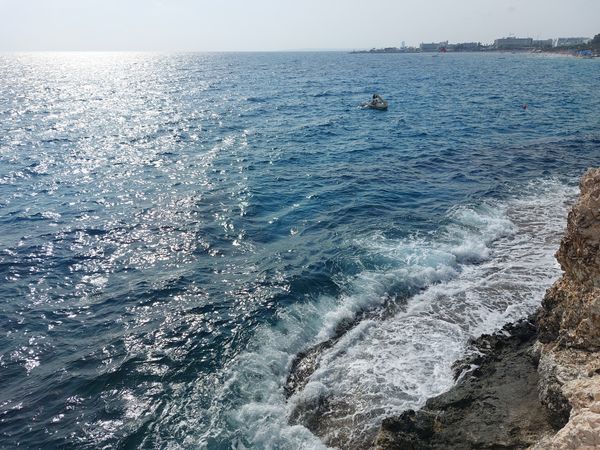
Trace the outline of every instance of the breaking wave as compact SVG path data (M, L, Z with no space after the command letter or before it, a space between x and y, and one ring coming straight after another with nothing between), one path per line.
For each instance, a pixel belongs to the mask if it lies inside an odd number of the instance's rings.
M381 232L355 239L354 243L386 269L363 271L347 282L346 293L336 298L327 296L291 306L280 314L275 325L258 330L253 346L232 361L210 409L214 415L212 426L200 438L202 443L234 441L238 448L285 448L368 447L382 419L405 410L422 406L426 399L447 390L453 383L451 366L465 351L469 339L501 328L504 324L532 313L540 302L544 292L561 271L553 256L563 229L568 207L577 190L554 179L526 186L523 194L503 202L457 207L448 213L445 225L436 233L396 240L387 238ZM320 353L306 386L286 401L284 386L295 354L333 337L334 342ZM343 335L338 336L340 323L354 322ZM240 399L225 412L221 406L232 398Z

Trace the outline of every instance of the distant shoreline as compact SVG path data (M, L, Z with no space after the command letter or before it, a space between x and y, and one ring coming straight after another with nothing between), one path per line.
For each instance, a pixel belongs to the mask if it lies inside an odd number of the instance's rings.
M369 50L355 50L348 52L351 54L427 54L436 55L442 53L454 54L463 53L494 54L526 54L539 55L556 56L575 57L596 58L600 57L600 50L592 51L591 55L583 56L578 53L580 49L543 50L519 49L512 50L498 49L472 50L449 51L445 52L435 51L424 51L417 49L412 50L395 49L397 50L381 49L373 49Z

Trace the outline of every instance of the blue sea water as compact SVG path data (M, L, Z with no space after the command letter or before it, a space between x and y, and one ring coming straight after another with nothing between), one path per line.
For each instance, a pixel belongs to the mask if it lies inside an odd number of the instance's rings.
M335 53L177 54L40 53L0 54L0 448L136 448L287 449L366 446L384 417L419 405L452 385L451 364L466 351L467 340L532 312L560 270L553 258L580 175L587 167L600 165L600 60L514 54L366 55ZM334 336L340 339L320 355L318 366L305 388L286 401L284 386L294 355ZM386 113L358 107L377 91L391 103Z

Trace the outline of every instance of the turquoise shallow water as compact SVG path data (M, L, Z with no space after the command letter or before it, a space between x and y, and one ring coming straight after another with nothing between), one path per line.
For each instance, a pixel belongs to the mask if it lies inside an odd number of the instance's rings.
M464 352L466 340L533 310L558 270L552 258L578 178L586 167L600 164L600 61L512 54L358 55L339 53L193 54L63 54L0 54L0 447L38 448L317 448L327 445L358 445L369 438L383 416L416 406L451 383L449 364ZM325 353L306 389L286 402L282 387L295 354L334 335L340 324L353 324L336 346ZM391 103L387 113L358 108L375 91ZM331 415L318 412L322 404L330 405ZM315 413L322 427L313 427Z

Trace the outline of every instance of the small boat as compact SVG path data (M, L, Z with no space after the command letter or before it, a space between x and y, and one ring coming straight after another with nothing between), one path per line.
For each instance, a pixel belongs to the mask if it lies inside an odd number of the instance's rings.
M382 98L379 94L373 94L372 100L366 104L366 107L371 109L382 110L387 110L388 108L388 102Z

